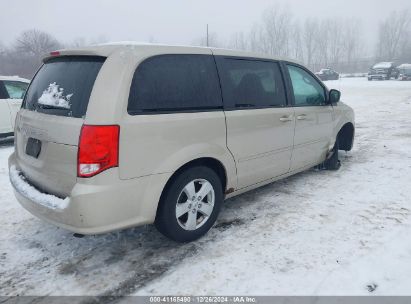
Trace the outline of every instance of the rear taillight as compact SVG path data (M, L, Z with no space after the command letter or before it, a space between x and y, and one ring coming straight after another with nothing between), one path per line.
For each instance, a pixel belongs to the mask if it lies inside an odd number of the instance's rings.
M78 177L91 177L109 168L116 167L118 166L119 142L119 137L120 127L116 125L105 126L83 125L80 136L78 150Z

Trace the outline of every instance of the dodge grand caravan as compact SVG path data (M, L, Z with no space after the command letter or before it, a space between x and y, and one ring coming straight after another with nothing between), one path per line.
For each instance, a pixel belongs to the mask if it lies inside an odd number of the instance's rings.
M340 101L340 92L327 89L317 77L298 63L259 55L220 49L130 44L119 43L80 49L51 52L35 76L25 96L22 107L17 116L15 130L15 151L9 158L10 179L20 204L36 216L69 230L82 234L97 234L139 225L153 223L165 235L177 241L189 241L198 238L211 228L225 199L315 166L334 170L339 168L338 151L352 149L354 133L354 111Z

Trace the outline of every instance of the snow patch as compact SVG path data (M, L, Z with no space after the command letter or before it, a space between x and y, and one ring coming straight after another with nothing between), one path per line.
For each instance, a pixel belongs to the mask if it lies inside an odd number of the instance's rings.
M50 209L59 210L65 209L68 205L68 198L64 199L59 198L53 195L43 193L39 191L28 183L25 178L21 173L15 166L10 166L10 180L12 184L18 192L26 198L32 201Z
M38 100L38 103L44 105L50 106L67 109L70 109L71 105L70 100L73 95L74 94L69 94L65 96L64 95L64 89L59 87L59 85L55 82L50 84L49 83L48 89L44 90L41 96Z
M372 67L375 69L380 68L388 68L392 67L392 62L381 62L376 64Z

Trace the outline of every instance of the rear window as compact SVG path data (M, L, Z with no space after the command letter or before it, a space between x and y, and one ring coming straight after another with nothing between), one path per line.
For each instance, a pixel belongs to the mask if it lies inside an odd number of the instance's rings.
M23 108L30 110L53 115L66 116L80 118L85 116L91 92L97 76L104 62L105 57L77 56L68 56L66 57L59 57L48 60L40 69L30 85L24 100Z
M222 101L217 71L213 57L210 55L162 55L149 58L140 64L134 75L131 87L129 99L128 110L128 114L173 112L194 110L195 111L204 111L218 109L222 109Z

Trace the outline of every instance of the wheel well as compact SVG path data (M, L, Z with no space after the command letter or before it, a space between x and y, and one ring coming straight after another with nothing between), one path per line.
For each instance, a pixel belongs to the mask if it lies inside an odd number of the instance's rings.
M354 127L352 123L346 123L340 130L337 136L340 150L350 151L352 149L354 136Z
M191 167L198 166L204 166L209 168L213 170L219 177L222 183L222 188L225 193L227 182L227 177L225 168L221 162L213 158L200 158L191 161L185 164L178 169L173 174L169 179L166 184L162 192L161 199L175 177L185 170L186 170Z

